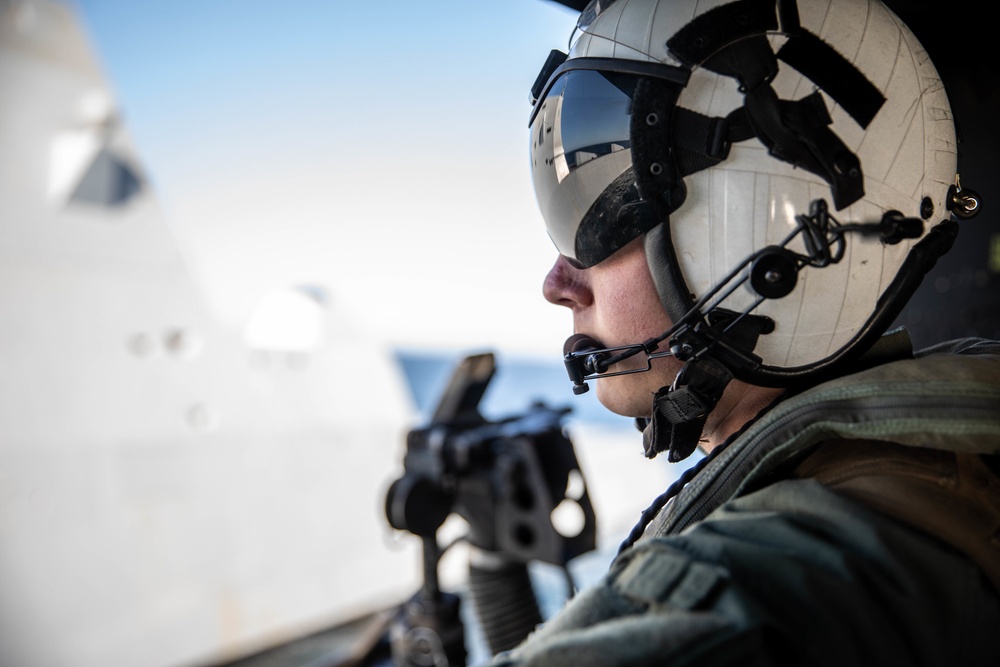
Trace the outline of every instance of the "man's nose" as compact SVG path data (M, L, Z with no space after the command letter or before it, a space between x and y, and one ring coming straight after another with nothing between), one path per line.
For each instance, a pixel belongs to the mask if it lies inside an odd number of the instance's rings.
M594 299L587 280L586 270L573 267L564 255L559 255L543 282L543 296L551 303L568 307L574 309L590 305Z

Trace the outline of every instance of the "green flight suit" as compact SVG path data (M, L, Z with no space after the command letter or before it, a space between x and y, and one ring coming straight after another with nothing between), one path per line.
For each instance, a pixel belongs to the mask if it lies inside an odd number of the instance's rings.
M1000 344L985 341L962 341L813 387L779 403L724 448L657 514L636 544L621 553L602 582L584 591L513 650L495 657L492 667L664 665L1000 665Z

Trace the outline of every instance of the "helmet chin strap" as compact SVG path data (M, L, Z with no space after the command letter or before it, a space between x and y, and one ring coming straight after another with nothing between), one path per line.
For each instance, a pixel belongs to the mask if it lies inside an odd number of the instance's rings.
M669 387L663 387L654 395L649 423L644 430L643 444L646 456L650 459L666 449L669 462L681 462L693 453L701 439L708 416L715 408L733 376L725 366L709 357L688 360Z
M727 367L709 356L687 357L681 348L674 355L686 362L671 384L662 388L653 396L650 419L644 430L644 449L647 457L652 458L666 449L669 462L679 462L691 455L700 441L709 414L713 411L733 376ZM648 232L643 241L649 269L656 289L667 314L690 312L694 302L680 273L667 227L669 222L665 221Z

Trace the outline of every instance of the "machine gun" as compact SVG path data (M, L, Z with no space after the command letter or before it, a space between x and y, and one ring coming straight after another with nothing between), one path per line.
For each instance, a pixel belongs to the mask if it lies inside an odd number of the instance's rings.
M478 406L496 370L494 356L489 353L466 357L456 368L428 426L408 432L403 474L387 491L385 513L391 527L418 535L423 541L423 586L395 615L389 627L393 665L452 667L466 665L465 629L460 617L460 598L440 590L437 565L443 552L436 532L452 513L462 516L470 526L466 541L493 559L493 565L470 565L470 592L487 640L493 653L513 647L541 622L537 602L528 577L526 563L534 559L566 568L568 561L596 547L596 517L570 440L563 431L562 422L569 409L554 409L538 402L523 414L492 422L481 416ZM553 513L570 507L579 520L569 530L553 521Z

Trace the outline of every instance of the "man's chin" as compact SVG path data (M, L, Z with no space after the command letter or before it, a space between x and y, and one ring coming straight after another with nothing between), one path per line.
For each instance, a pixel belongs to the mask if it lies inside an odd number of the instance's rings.
M648 417L651 404L651 396L636 396L635 387L631 387L632 391L628 391L625 382L630 376L626 375L595 380L597 400L608 410L618 415L631 418Z

